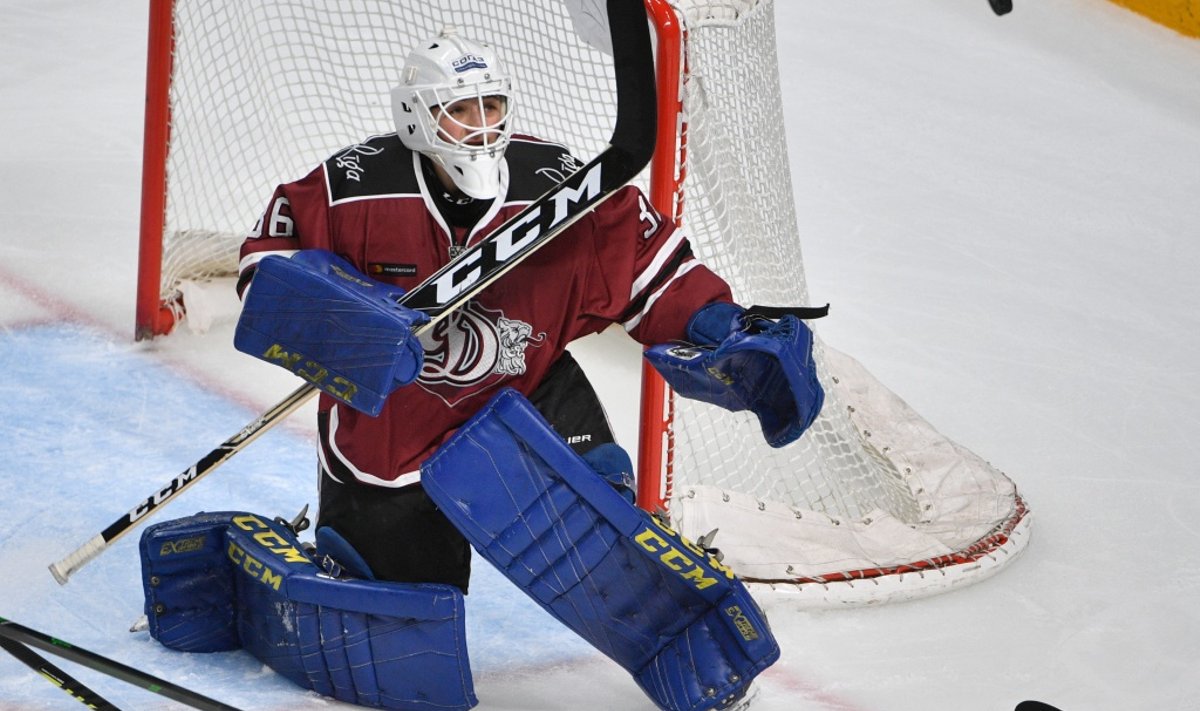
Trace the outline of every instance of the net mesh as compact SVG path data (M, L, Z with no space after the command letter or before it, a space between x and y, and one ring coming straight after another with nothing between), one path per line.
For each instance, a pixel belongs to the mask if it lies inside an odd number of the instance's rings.
M177 0L175 7L175 55L170 97L172 119L163 250L162 299L169 302L177 296L180 281L235 273L240 242L259 217L276 183L297 179L336 150L372 135L393 132L389 91L397 83L407 50L452 24L462 35L497 45L519 92L513 129L563 143L581 156L598 155L612 131L614 96L609 57L584 44L572 29L565 6L557 1L481 3L464 0L442 0L435 4L358 0L244 2L240 0Z
M773 14L768 3L741 12L736 23L726 22L732 12L730 2L689 7L689 75L686 87L688 176L684 184L685 224L699 256L730 283L736 301L743 304L806 305L807 291L793 205L778 73L762 69L776 66ZM680 399L676 405L676 466L689 482L736 488L754 496L778 500L843 517L858 517L878 507L912 523L919 517L919 505L899 474L864 446L846 420L837 388L827 388L831 395L825 413L799 445L776 451L764 446L756 420L748 413L728 413L704 404Z
M854 362L818 341L814 354L827 397L821 416L799 442L777 450L765 445L755 417L748 413L730 413L702 403L677 398L674 405L670 512L679 527L694 537L719 527L716 543L733 568L747 579L820 587L820 603L876 602L885 597L916 597L918 585L899 592L829 590L834 581L859 580L914 571L940 570L991 555L989 571L1023 544L1013 533L1026 520L1024 506L1007 476L947 440ZM775 45L774 3L766 0L680 1L687 38L687 72L684 95L686 171L682 186L682 220L698 256L729 281L739 304L807 305L808 298L793 200Z
M164 301L174 300L182 280L236 272L237 249L277 183L296 179L339 148L393 129L388 97L408 49L452 23L466 36L494 43L515 80L515 130L562 142L583 158L599 154L612 131L615 99L609 58L580 39L561 0L441 0L435 4L356 0L177 0L162 292ZM797 590L820 589L816 605L912 597L917 586L906 584L901 592L837 588L841 581L896 579L959 569L981 578L1020 550L1029 518L1011 480L977 457L948 441L853 361L818 341L815 355L827 398L822 415L799 442L776 451L764 444L754 417L684 400L673 405L670 514L677 527L694 538L716 527L727 562L748 580L773 581ZM679 0L675 4L687 34L683 129L686 161L681 160L680 218L698 256L729 281L740 304L805 305L808 298L793 203L775 48L774 3L766 0Z

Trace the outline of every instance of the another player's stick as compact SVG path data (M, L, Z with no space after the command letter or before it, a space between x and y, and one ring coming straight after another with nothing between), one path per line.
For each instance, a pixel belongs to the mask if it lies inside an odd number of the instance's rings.
M89 708L99 711L120 711L120 709L26 646L7 637L0 636L0 649L2 649L69 695Z
M416 336L450 314L633 179L649 162L654 151L656 118L654 64L643 0L606 0L613 51L617 99L617 118L608 148L503 225L398 300L401 305L427 313L432 320L413 331ZM250 444L301 406L319 390L315 385L305 384L274 406L67 556L48 567L60 585L151 514Z
M0 640L24 649L24 645L37 648L138 687L202 711L240 711L238 709L87 650L0 617ZM106 705L95 707L111 709L116 708L67 676L36 654L30 652L31 656L75 684L68 691L80 701L85 701L81 692L85 692ZM3 648L12 652L7 643ZM42 665L35 661L35 669ZM18 656L22 662L30 663Z

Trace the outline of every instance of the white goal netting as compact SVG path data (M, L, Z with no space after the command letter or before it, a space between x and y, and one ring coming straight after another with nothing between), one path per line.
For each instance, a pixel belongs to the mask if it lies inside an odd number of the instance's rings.
M235 273L240 242L258 218L276 184L297 179L336 150L371 136L394 131L389 97L409 49L452 24L464 35L496 45L519 87L514 129L564 143L582 157L600 153L612 131L614 96L609 58L582 43L571 27L565 6L558 1L481 3L468 0L439 0L435 3L376 0L272 0L264 3L233 0L174 0L175 52L170 94L171 120L161 293L164 302L178 297L179 282Z
M516 81L515 129L564 143L586 160L600 152L611 134L615 103L609 59L575 33L567 7L559 0L529 0L402 2L379 0L174 0L175 43L161 298L175 300L185 282L235 272L238 247L277 183L294 180L340 148L392 129L389 96L409 47L453 24L462 34L495 44ZM776 451L766 446L752 417L681 400L674 404L669 505L673 523L692 538L719 527L716 543L742 577L786 593L802 605L837 605L912 597L985 577L1013 558L1026 541L1029 518L1012 482L985 462L945 439L850 359L819 343L817 357L828 400L815 426L798 443ZM681 178L680 218L701 258L729 281L742 304L803 305L808 298L793 206L777 68L772 1L704 2L673 2L687 36Z
M719 527L715 542L740 576L785 592L799 605L867 603L918 596L989 575L1015 556L1027 540L1028 516L1011 480L979 458L944 438L853 360L818 342L816 357L827 398L821 416L800 441L777 451L765 446L753 415L727 413L709 405L675 399L670 512L678 526L693 537ZM778 72L763 69L777 67L773 1L683 2L689 71L685 81L686 175L682 186L683 220L699 256L730 282L739 304L807 305L808 297L792 196Z

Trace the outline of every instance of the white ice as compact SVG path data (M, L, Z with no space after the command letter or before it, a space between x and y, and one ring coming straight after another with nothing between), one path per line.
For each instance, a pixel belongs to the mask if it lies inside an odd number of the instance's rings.
M823 613L771 612L784 658L760 677L759 710L824 709L840 711L1006 710L1031 697L1070 711L1200 709L1200 444L1200 365L1200 45L1103 0L1018 0L1014 13L997 19L982 0L876 0L870 3L787 0L776 7L793 184L813 302L834 304L820 331L827 343L854 356L945 433L1012 475L1035 510L1034 542L1015 565L980 585L915 603ZM135 535L123 541L60 588L45 569L294 388L291 376L232 352L232 303L223 303L207 336L182 332L149 344L131 344L140 173L146 8L143 0L0 0L0 614L247 710L348 708L293 687L242 653L181 656L126 630L141 610ZM469 601L468 626L480 710L650 709L627 674L579 642L480 562ZM311 417L302 412L173 503L161 519L221 508L290 515L314 497ZM0 655L0 709L70 709L77 703L5 655ZM123 709L176 708L157 697L62 661L60 665Z

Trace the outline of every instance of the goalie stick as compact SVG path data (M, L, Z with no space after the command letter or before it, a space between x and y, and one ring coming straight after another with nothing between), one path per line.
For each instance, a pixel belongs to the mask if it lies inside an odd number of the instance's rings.
M202 711L241 711L235 707L219 702L195 692L61 640L0 617L0 640L11 644L5 644L4 648L26 664L45 674L44 668L59 671L39 655L26 649L25 645L37 648L96 671ZM72 682L75 686L61 687L78 700L92 704L98 700L106 705L93 707L113 709L117 708L63 673L64 682ZM29 654L19 655L13 651L12 644L25 650ZM91 700L85 700L85 692L90 695Z
M412 332L417 336L450 314L629 182L649 163L654 149L656 120L654 62L643 0L606 0L612 42L618 114L608 148L475 245L398 300L398 304L427 313L431 321ZM169 501L231 458L310 399L318 390L316 385L306 383L137 505L71 553L48 567L60 584Z

